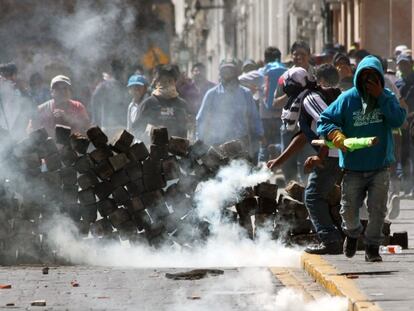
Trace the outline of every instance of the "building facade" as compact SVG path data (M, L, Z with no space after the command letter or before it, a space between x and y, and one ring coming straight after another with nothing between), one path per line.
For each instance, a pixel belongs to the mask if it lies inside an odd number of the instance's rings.
M310 43L312 51L318 53L322 51L324 43L328 41L327 24L325 11L327 7L324 1L313 0L179 0L175 0L175 18L177 37L173 50L173 58L180 64L183 69L188 69L194 62L201 61L207 65L209 78L215 80L218 75L218 68L220 60L227 58L263 60L263 52L267 46L277 46L282 52L282 57L286 58L291 44L298 39L302 39Z
M338 42L349 48L355 42L359 42L361 48L366 49L372 53L388 57L392 56L396 46L402 44L412 47L412 17L414 14L413 0L337 0L330 3L330 9L332 13L332 25L334 42Z

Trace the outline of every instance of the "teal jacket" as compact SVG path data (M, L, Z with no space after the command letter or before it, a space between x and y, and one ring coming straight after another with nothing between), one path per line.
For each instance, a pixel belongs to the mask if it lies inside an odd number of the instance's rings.
M340 150L339 157L339 164L341 168L357 171L371 171L380 169L388 166L395 161L394 154L394 145L392 133L392 129L401 127L406 117L406 113L405 109L401 108L397 99L394 94L388 89L384 89L383 93L377 98L374 108L369 112L364 113L363 86L358 78L362 70L370 68L378 71L383 86L384 82L382 65L376 57L370 55L364 58L359 64L354 77L354 87L344 92L324 111L323 111L317 124L317 130L318 134L326 138L330 132L338 129L343 132L346 137L370 137L375 136L379 138L379 143L372 147L344 153Z

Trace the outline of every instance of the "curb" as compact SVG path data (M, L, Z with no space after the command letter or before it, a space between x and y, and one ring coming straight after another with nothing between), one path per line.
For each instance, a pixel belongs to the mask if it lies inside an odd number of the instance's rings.
M345 276L341 275L335 267L319 255L313 255L305 253L301 256L301 265L304 270L331 295L338 296L342 296L348 298L348 311L383 311L376 303L372 301L364 294L360 290L356 284Z
M304 282L302 277L299 276L304 272L299 268L272 267L271 266L270 270L273 275L279 281L287 288L291 288L301 293L305 301L307 302L315 300L321 297L325 294L322 289L315 289L314 284L310 283L310 279L308 282Z

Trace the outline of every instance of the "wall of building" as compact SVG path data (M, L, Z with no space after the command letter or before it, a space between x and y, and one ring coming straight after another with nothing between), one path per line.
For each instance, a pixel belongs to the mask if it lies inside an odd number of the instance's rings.
M322 51L325 38L325 22L321 14L323 2L319 0L214 0L199 0L202 7L215 7L215 8L195 10L195 0L174 0L177 36L176 49L176 59L180 61L178 54L182 53L183 49L187 49L190 58L186 64L182 63L186 70L196 61L201 61L207 64L209 77L213 80L217 79L219 62L224 58L236 58L242 60L249 58L262 61L265 48L269 46L276 46L282 51L283 59L287 56L291 44L298 39L303 39L309 42L312 50L318 53ZM202 29L207 36L200 35ZM186 13L177 11L185 9Z
M350 48L353 42L360 42L361 47L373 53L385 56L392 56L394 49L397 45L404 44L411 47L412 35L413 0L343 0L331 6L333 10L334 20L334 35L338 42Z

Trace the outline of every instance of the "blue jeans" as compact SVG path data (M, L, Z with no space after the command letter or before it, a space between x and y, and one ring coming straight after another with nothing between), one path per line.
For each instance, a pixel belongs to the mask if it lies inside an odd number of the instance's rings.
M332 191L341 174L341 170L338 165L338 158L328 158L324 159L323 168L316 167L309 175L308 182L305 192L305 204L308 210L310 218L315 228L320 240L326 244L342 241L342 236L338 229L334 224L333 220L330 213L330 209L328 205L327 197L330 191Z
M388 167L380 170L367 172L345 171L342 183L342 189L341 208L340 212L342 219L342 227L345 234L350 237L355 238L359 237L363 230L360 220L359 214L359 210L363 204L365 198L367 198L368 220L368 224L365 231L364 241L365 245L379 246L382 242L384 237L382 233L382 229L387 212L387 200L389 187L390 175Z

